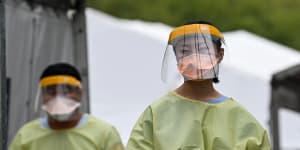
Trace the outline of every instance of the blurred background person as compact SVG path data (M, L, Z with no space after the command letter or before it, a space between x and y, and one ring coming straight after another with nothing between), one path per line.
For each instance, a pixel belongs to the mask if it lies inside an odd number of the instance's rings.
M40 85L37 95L37 100L41 100L43 102L42 109L47 112L46 116L32 121L26 124L19 130L10 146L10 150L68 150L84 150L82 149L91 150L123 150L123 146L118 132L115 128L107 123L79 110L82 99L82 90L81 77L77 69L69 64L65 63L55 63L57 64L50 65L45 69L40 77Z

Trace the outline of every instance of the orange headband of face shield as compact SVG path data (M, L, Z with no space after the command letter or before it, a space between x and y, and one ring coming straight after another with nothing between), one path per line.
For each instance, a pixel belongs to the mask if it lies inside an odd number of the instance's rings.
M200 33L209 34L213 35L220 38L220 39L224 39L224 38L221 32L215 27L211 25L205 24L191 24L182 26L176 28L170 33L168 43L171 44L175 38L176 39L178 37L190 34Z
M65 75L54 75L56 76L51 76L43 78L40 82L40 86L43 87L51 85L60 84L68 84L79 87L81 88L82 86L80 81L79 81L75 78L71 76Z

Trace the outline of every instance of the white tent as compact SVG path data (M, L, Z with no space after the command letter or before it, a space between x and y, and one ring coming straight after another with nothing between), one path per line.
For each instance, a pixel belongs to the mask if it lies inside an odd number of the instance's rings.
M173 28L159 23L147 23L140 21L133 21L118 19L88 8L86 12L87 18L89 59L91 111L95 116L104 120L112 124L118 129L125 145L127 141L132 128L139 116L145 108L155 100L167 92L165 85L161 82L160 75L161 63L167 42L169 33ZM221 82L215 86L225 95L232 97L248 109L258 120L264 127L268 129L270 94L270 81L272 74L285 68L295 64L300 63L300 53L287 47L275 43L248 32L241 30L240 31L228 32L225 35L227 56L221 66L220 78ZM287 148L300 147L299 143L300 137L300 115L285 110L280 113L282 117L282 145Z

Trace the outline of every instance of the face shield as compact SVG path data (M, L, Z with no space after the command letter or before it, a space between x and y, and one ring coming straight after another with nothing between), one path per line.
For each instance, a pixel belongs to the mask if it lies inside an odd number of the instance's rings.
M181 26L175 29L171 32L165 54L163 59L162 70L161 69L162 77L161 75L163 83L172 84L177 83L183 80L185 81L190 80L201 80L217 78L219 71L219 65L218 65L221 60L223 55L223 51L221 48L222 42L224 45L223 35L214 27L210 25L204 24L193 24Z
M73 115L76 109L80 107L81 89L81 83L75 78L71 76L63 75L56 75L58 76L53 76L47 77L41 80L36 100L36 107L38 106L38 102L43 102L42 109L47 112L48 115L54 119L60 121L66 121L70 119Z

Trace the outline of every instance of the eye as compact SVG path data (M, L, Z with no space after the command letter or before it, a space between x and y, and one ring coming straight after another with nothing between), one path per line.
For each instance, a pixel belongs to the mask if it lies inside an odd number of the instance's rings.
M210 54L209 50L205 49L201 50L198 52L201 54L208 54L206 55Z
M52 86L50 86L42 88L42 93L50 95L52 95L56 94L56 87Z
M192 51L188 49L182 49L182 53L188 53Z
M64 88L67 93L71 93L76 92L79 90L79 87L71 85L66 85L65 88Z
M176 55L178 56L176 57L182 57L187 56L193 53L192 50L188 49L179 49L181 50L177 51Z

